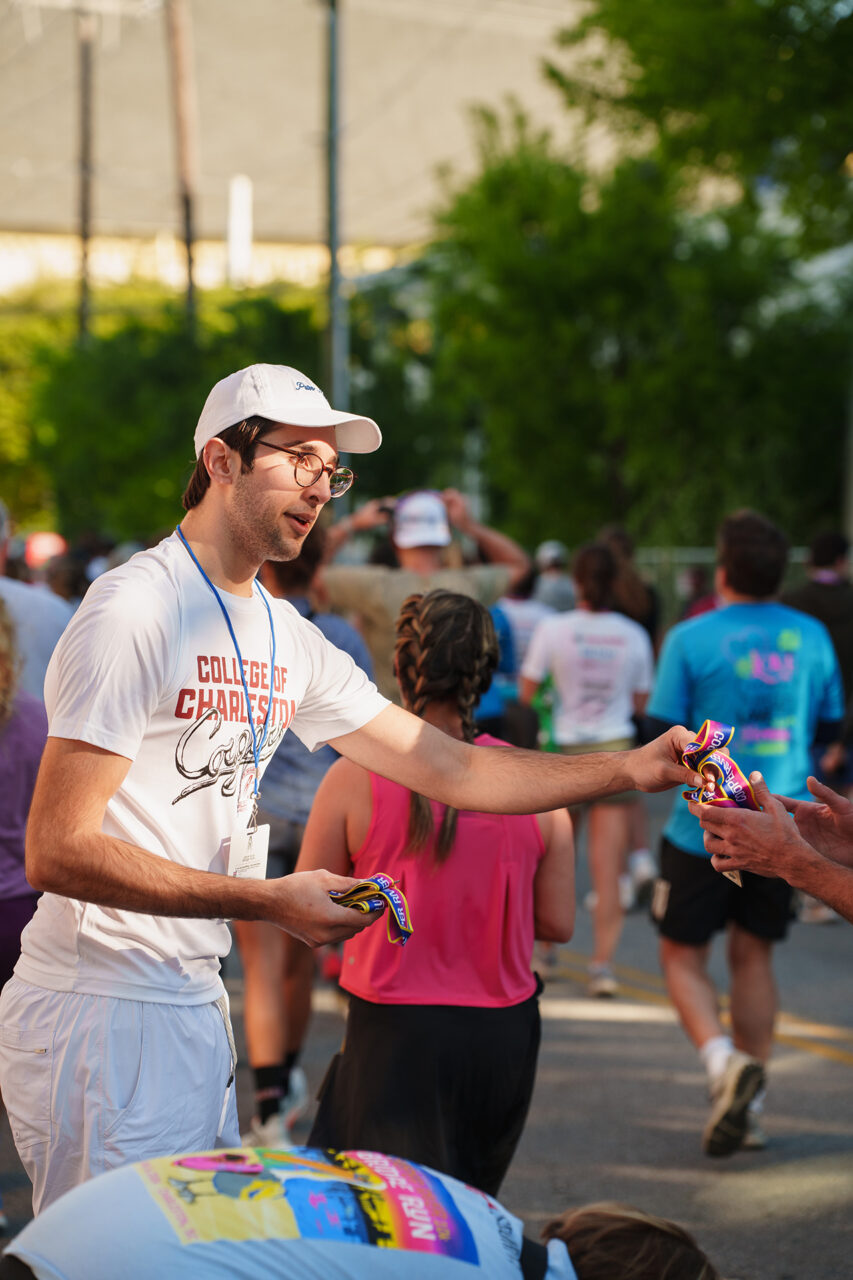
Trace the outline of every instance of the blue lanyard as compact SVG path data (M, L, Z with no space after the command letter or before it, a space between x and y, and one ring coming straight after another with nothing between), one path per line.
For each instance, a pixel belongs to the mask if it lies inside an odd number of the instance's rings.
M255 769L253 794L256 808L259 791L258 782L260 753L267 739L274 693L275 633L270 607L263 589L258 582L258 590L267 612L270 624L271 644L271 661L270 686L267 710L263 724L263 731L259 744L253 719L251 703L243 665L243 660L235 632L230 617L217 589L205 571L186 539L179 525L175 531L216 599L227 625L237 657L246 704L247 715L252 741L252 747Z

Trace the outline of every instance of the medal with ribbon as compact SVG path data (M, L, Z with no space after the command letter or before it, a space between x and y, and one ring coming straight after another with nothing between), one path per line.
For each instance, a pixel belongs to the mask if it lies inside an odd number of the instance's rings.
M695 740L687 745L681 756L685 766L704 776L711 774L711 784L681 793L687 801L724 807L736 807L760 811L760 807L747 777L733 759L723 752L734 736L735 727L707 719L702 725ZM722 872L738 886L743 886L739 871Z
M378 873L359 882L350 889L344 892L330 891L330 895L338 905L352 908L365 914L375 911L388 909L386 920L388 940L404 946L413 931L407 900L395 881L385 873Z

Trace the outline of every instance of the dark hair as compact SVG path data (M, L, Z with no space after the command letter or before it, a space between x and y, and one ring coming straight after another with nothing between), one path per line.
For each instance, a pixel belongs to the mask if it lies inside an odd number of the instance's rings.
M648 584L641 577L634 564L635 543L632 537L623 526L616 524L603 526L596 539L610 549L616 559L616 572L613 588L613 605L619 611L646 626L654 608L654 600Z
M243 474L251 471L258 442L277 427L277 423L259 416L252 416L218 433L215 438L221 439L232 449L237 451L241 457ZM202 454L198 457L192 474L182 497L183 508L188 511L199 504L210 486L210 478Z
M403 602L396 626L395 668L405 707L421 717L430 702L454 699L461 715L465 742L472 742L474 737L474 712L481 696L488 688L499 659L498 643L492 619L487 609L471 597L442 590L434 590L424 594L413 594ZM432 809L427 798L411 792L407 846L413 851L423 849L433 833ZM445 861L455 839L457 811L448 807L445 811L434 852L437 862Z
M742 510L731 514L724 519L718 530L718 561L724 571L727 584L731 590L743 595L760 599L765 599L775 594L781 583L787 562L788 540L781 530L766 518L751 510Z
M615 1202L601 1202L566 1212L548 1222L542 1232L544 1240L557 1238L565 1241L578 1280L721 1280L720 1274L690 1234L676 1223Z
M810 543L810 565L815 568L832 568L838 560L846 558L849 554L850 544L848 539L843 533L835 531L823 531L815 536Z
M614 585L617 573L617 561L612 551L603 543L589 543L580 547L575 553L572 563L572 575L577 585L581 598L594 611L601 611L612 606Z
M303 541L299 555L294 560L284 561L269 561L268 566L276 580L277 587L284 596L307 593L324 558L327 537L324 525L316 522Z

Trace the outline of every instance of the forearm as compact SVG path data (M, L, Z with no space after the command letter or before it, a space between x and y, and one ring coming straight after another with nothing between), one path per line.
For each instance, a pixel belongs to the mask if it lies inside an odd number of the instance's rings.
M496 530L471 519L467 519L456 526L459 532L473 541L485 559L491 563L504 564L521 574L528 570L530 562L526 552L512 539Z
M802 847L798 857L789 856L779 868L779 874L793 887L825 903L853 924L853 869L823 856L809 846L805 841L800 841Z
M400 708L389 706L361 729L331 742L340 754L368 769L429 797L461 809L502 813L542 812L627 790L660 791L676 785L695 786L702 780L680 763L680 754L691 738L685 729L678 727L648 746L632 751L569 756L505 747L472 746L449 737Z
M164 916L191 918L232 918L250 920L272 919L272 905L266 882L211 873L181 866L129 843L100 833L50 842L51 856L45 857L33 839L28 840L27 867L29 881L38 889L102 906Z

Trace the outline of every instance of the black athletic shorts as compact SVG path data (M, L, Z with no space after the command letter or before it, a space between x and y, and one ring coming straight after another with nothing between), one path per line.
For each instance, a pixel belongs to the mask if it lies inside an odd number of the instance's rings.
M730 922L755 936L772 942L781 941L786 935L792 915L792 889L784 880L742 872L743 888L738 887L713 867L709 858L688 853L664 837L661 842L660 871L652 896L651 913L661 936L679 944L704 946L716 932L723 931Z

